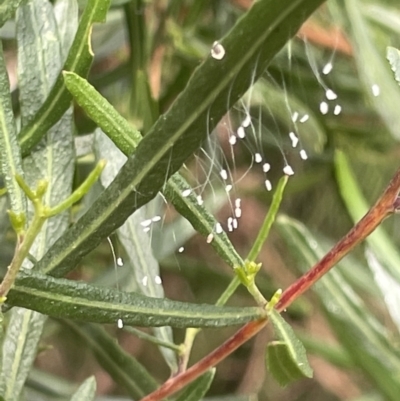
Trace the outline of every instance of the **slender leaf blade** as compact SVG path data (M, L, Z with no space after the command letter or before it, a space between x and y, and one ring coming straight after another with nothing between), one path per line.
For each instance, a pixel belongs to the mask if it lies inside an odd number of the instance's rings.
M153 391L158 387L157 383L147 370L131 355L124 351L108 333L101 327L94 325L87 325L79 326L72 322L62 321L65 325L84 340L91 349L99 363L121 387L123 387L133 399L139 399Z
M116 323L120 319L127 325L151 326L196 327L221 327L240 324L259 319L264 317L265 313L261 308L253 307L240 308L230 307L221 307L205 304L192 304L164 299L147 297L136 293L128 293L106 288L98 287L89 284L63 279L57 279L39 274L21 272L14 287L10 292L7 301L10 305L26 307L54 317L73 319L99 323Z
M285 386L301 378L312 378L313 372L308 362L305 349L303 345L296 335L291 327L276 310L272 310L270 318L273 325L275 334L278 338L278 341L274 341L268 344L267 348L266 361L268 369L281 386Z
M399 84L400 86L400 52L399 50L392 47L388 47L387 50L387 60L388 58L390 64L396 80Z
M53 9L54 15L57 22L58 30L62 45L61 48L63 63L67 57L77 31L78 25L78 17L79 9L77 0L57 0L54 4Z
M354 45L353 47L358 70L361 79L364 86L364 91L391 133L393 137L399 140L400 136L398 130L400 123L400 117L397 106L400 102L400 93L399 88L394 85L390 72L382 56L372 40L372 35L366 19L360 11L362 5L358 0L350 1L339 0L338 3L344 12L344 17L351 33L351 38Z
M146 220L145 212L144 208L138 210L126 220L124 224L117 230L118 237L125 249L129 258L137 284L143 294L150 297L164 298L164 290L161 282L159 265L152 252L150 236L143 229L142 223ZM107 187L112 181L126 160L126 157L122 153L103 132L97 130L95 138L96 149L100 158L108 161L106 167L103 171L101 177L101 181L104 187ZM177 368L177 357L175 352L167 348L159 347L172 372L176 372ZM160 327L153 329L154 334L160 339L169 343L173 343L173 335L171 327Z
M209 132L209 121L218 122L226 111L227 98L236 99L242 95L253 81L263 72L272 58L295 33L301 24L323 1L318 0L274 1L267 0L254 3L252 7L221 42L226 51L225 57L221 61L209 56L194 73L186 88L177 99L168 112L160 118L140 143L134 157L130 157L114 181L97 200L89 211L54 246L38 265L48 272L59 266L57 274L61 275L76 265L80 259L123 223L130 214L155 197L166 181L200 145Z
M16 308L11 311L11 316L3 346L2 357L2 366L0 378L0 393L6 401L13 401L19 398L27 377L32 367L37 351L37 347L43 327L46 318L39 313L32 311L28 311L22 308Z
M25 196L16 181L15 176L18 174L23 175L21 155L16 136L16 130L10 95L10 87L3 52L2 44L0 44L0 152L1 172L4 178L5 185L10 202L10 208L16 214L26 213L26 201Z
M71 96L65 87L62 75L61 70L56 81L45 101L33 118L23 129L19 135L19 141L23 155L26 156L45 134L61 117L66 111L70 105L71 101ZM67 58L65 62L64 69L77 72L79 75L86 76L90 68L93 58L93 54L90 47L90 39L93 24L97 22L104 22L110 4L110 0L89 0L80 21L78 30L76 34Z

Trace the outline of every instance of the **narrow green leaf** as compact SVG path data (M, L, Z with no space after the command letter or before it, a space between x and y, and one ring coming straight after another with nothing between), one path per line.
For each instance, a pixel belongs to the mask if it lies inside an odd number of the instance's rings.
M20 95L22 124L26 124L31 119L45 99L62 65L62 57L57 25L53 13L53 6L46 0L29 1L18 9L16 19L18 47L18 72ZM60 122L51 129L43 140L43 147L24 160L25 179L33 188L39 179L46 179L49 184L43 200L50 206L60 202L70 194L73 174L73 157L72 136L73 132L72 109L62 117ZM3 347L3 361L0 381L6 400L14 400L18 399L36 356L38 343L47 317L31 311L20 308L13 308ZM46 222L35 240L30 252L36 259L40 259L53 242L63 233L69 224L68 215L64 213ZM71 23L73 23L73 17L69 16Z
M145 368L131 355L130 355L120 347L113 337L112 337L101 327L94 325L87 325L79 326L71 322L63 321L65 325L84 340L91 349L100 365L106 370L119 386L123 387L133 399L139 399L158 388L158 384Z
M58 37L58 27L53 12L53 6L46 0L31 1L18 9L17 16L18 64L18 75L20 94L22 124L26 125L33 117L44 102L58 74L63 62L61 40L53 40ZM25 180L33 189L39 179L47 179L48 185L43 201L47 206L54 206L60 203L71 194L74 169L73 132L74 131L71 107L48 132L41 142L42 146L23 161ZM30 252L39 261L53 242L65 231L69 224L69 218L68 213L62 213L46 221ZM77 16L70 15L69 18L71 31L77 23ZM64 34L70 37L74 35L73 31ZM34 212L31 206L30 215Z
M8 196L10 200L10 209L17 215L26 212L26 201L25 196L19 186L15 179L16 174L23 176L21 157L20 150L17 141L15 124L11 101L10 88L3 52L2 44L0 42L0 155L1 169L0 171L3 176Z
M4 25L6 21L13 17L14 14L17 9L22 2L24 0L3 0L1 5L0 3L0 28Z
M104 98L84 79L72 73L64 72L65 84L77 102L85 111L89 117L93 119L111 139L120 150L127 156L131 155L135 150L142 138L141 134L130 125L114 108L108 101ZM191 191L191 187L179 173L175 173L171 178L163 190L165 196L174 206L177 211L188 220L199 233L206 237L216 229L217 221L213 216L198 200L195 193ZM225 232L215 235L211 244L217 252L232 268L242 265L243 261L234 248L231 243ZM52 267L48 265L45 272L49 271ZM189 196L182 196L188 191L190 192Z
M279 340L269 343L267 347L266 361L268 369L281 386L285 386L301 378L312 378L313 372L308 362L305 349L302 343L296 336L292 328L282 317L277 311L272 310L270 318L273 325L275 334Z
M66 111L70 105L71 101L71 96L65 87L63 77L60 73L46 100L35 115L33 119L23 129L20 133L19 138L22 154L26 156L45 134L61 117ZM76 34L64 66L64 69L75 72L82 76L86 76L90 68L93 58L93 54L90 45L90 38L93 24L97 22L104 22L110 2L110 0L89 0L80 21L78 30Z
M196 231L209 240L209 235L212 235L211 245L221 258L232 268L243 265L244 261L237 252L225 232L217 232L218 223L214 216L210 213L203 203L199 202L195 192L191 190L190 184L178 173L172 176L163 190L167 200L171 202L177 211L188 220ZM188 196L183 196L187 191L191 191Z
M389 61L396 80L399 84L400 86L400 51L397 49L392 47L388 47L387 50L387 58Z
M96 381L94 377L92 376L85 380L71 398L71 400L69 401L93 401L96 395Z
M0 378L0 393L6 401L13 401L19 399L22 390L37 353L37 347L46 317L38 313L20 308L14 308L11 312L11 316L3 346L2 357L2 366Z
M380 322L372 315L370 311L343 278L338 269L333 269L329 273L319 280L313 288L319 296L330 323L341 343L348 351L356 366L363 370L375 383L386 399L394 401L398 399L398 388L400 388L400 353L393 347L392 339ZM281 216L277 219L277 224L280 231L291 250L297 257L296 265L303 273L318 260L323 252L316 240L303 225L287 217Z
M55 18L57 22L58 27L58 31L61 42L61 50L63 62L65 62L77 31L78 25L78 19L79 9L77 0L56 0L53 6L53 10Z
M152 252L150 236L143 229L142 223L146 220L146 216L144 208L138 210L126 220L124 224L117 230L118 237L126 251L138 286L143 294L149 297L164 298L164 290L161 282L159 265ZM95 137L96 139L95 146L100 159L104 159L108 161L106 166L102 173L101 180L104 187L107 187L112 181L126 160L126 157L121 152L103 132L97 131ZM172 372L176 372L178 367L177 362L177 356L175 352L168 348L160 347L160 350L169 366ZM168 343L173 343L173 335L171 327L159 327L153 329L155 336Z
M271 227L274 222L280 206L283 196L284 190L288 181L289 177L284 175L279 181L276 189L274 193L272 202L267 214L264 220L263 224L251 249L247 257L247 261L255 261L259 254L265 242L268 237Z
M384 267L380 262L376 255L371 250L367 249L365 253L368 264L374 275L375 280L379 288L389 313L397 327L400 333L400 283L394 279L390 273Z
M130 214L155 197L167 179L179 169L187 158L199 147L210 131L210 122L217 123L226 112L227 99L238 99L264 70L272 58L296 32L302 23L323 1L319 0L283 0L278 3L274 0L256 1L253 6L221 42L225 50L225 56L220 61L209 56L194 73L188 85L165 115L161 116L150 131L140 143L134 157L130 157L113 182L103 193L89 210L52 248L38 264L42 271L48 272L58 267L58 271L51 273L60 275L73 268L81 258L98 245L102 239L106 237L123 223Z
M26 307L54 317L65 318L98 323L116 323L120 319L127 325L151 326L196 327L220 327L245 323L252 320L263 318L266 314L261 308L253 307L240 308L228 307L221 307L205 304L190 304L166 299L152 298L135 293L128 293L106 288L97 287L81 282L76 282L64 279L57 279L39 274L21 272L13 289L9 294L7 301L10 305Z
M205 395L208 391L211 385L214 378L216 369L214 368L208 371L193 382L177 397L175 401L198 401L202 400Z
M398 104L400 104L400 92L398 87L393 84L393 80L391 75L384 60L384 55L380 54L372 39L372 34L366 20L360 10L362 6L358 0L347 1L343 0L339 0L338 3L344 14L348 28L350 29L356 63L360 77L364 86L364 91L391 133L393 137L399 140L400 136L398 128L400 125L400 115L398 112Z

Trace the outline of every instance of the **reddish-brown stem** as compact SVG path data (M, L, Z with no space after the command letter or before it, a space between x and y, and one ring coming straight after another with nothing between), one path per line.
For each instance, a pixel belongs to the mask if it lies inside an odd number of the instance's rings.
M344 237L311 269L285 290L276 306L277 311L282 311L288 307L292 302L307 290L358 244L362 241L389 215L399 209L400 205L400 198L398 197L400 189L400 169L399 169L383 194L376 203L362 219L352 228L348 234ZM268 319L263 319L257 321L249 322L239 330L219 347L191 367L187 370L168 380L157 390L143 398L142 401L160 401L178 391L224 359L240 346L251 338L261 330L267 323Z
M379 226L385 218L396 211L398 202L398 196L400 189L400 168L394 176L383 194L375 204L359 222L311 269L285 290L276 307L277 311L282 311L289 306L292 302L306 291L335 265L357 245Z
M160 401L178 391L221 361L256 334L266 325L267 319L263 319L248 323L240 329L220 346L198 362L182 373L168 380L157 390L143 398L141 401Z

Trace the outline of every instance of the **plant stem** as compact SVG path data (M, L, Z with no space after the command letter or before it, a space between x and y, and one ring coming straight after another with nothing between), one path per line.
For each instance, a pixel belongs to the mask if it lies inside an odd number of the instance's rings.
M63 212L81 199L89 190L98 179L106 164L106 160L100 160L95 167L81 185L66 199L54 207L46 209L46 216L51 217Z
M221 361L256 334L266 325L267 319L261 319L263 320L254 321L247 324L240 329L219 347L198 362L182 373L168 380L157 390L143 398L142 401L160 401L178 391Z
M277 188L274 193L271 205L252 248L248 255L245 263L252 264L248 262L254 262L268 236L272 225L275 220L278 211L282 200L284 190L288 181L289 176L284 175L279 181ZM192 347L195 339L200 330L197 328L189 328L186 332L183 347L183 352L180 356L178 374L182 372L186 369ZM264 307L268 303L254 282L255 274L250 280L245 279L243 284L245 284L249 292L260 306ZM216 305L221 306L225 304L242 282L237 273L227 288L217 301ZM243 274L246 275L246 273L243 269Z
M186 370L189 359L190 354L193 346L194 341L197 335L201 330L200 328L187 328L184 341L182 345L183 351L179 358L179 365L177 374L178 374ZM233 294L240 285L241 281L237 275L235 275L228 286L214 305L221 306L225 305L228 300Z
M25 258L28 256L30 249L37 235L40 231L47 218L39 213L35 212L33 219L25 235L21 236L18 236L18 240L15 253L11 263L3 280L0 285L0 304L4 302L8 293L12 286Z
M172 350L176 352L180 352L181 349L179 345L165 341L162 340L152 335L150 335L140 330L133 328L135 327L126 326L125 328L124 326L124 331L128 332L139 338L152 343Z
M238 276L236 275L235 275L228 286L221 295L215 304L217 306L222 306L226 304L226 303L240 285L241 283Z
M249 261L255 261L260 253L262 247L266 240L268 236L273 223L274 222L282 200L284 190L288 181L289 176L285 175L279 180L276 190L275 190L269 210L264 220L263 224L253 245L246 259Z
M375 204L359 222L311 269L305 274L285 290L276 307L277 311L282 311L314 284L357 245L362 241L380 225L385 218L394 213L398 209L400 185L400 169L399 169L382 195Z
M394 176L383 194L363 218L351 229L349 233L338 242L309 272L305 274L285 290L276 306L276 310L280 312L286 309L291 303L308 289L320 278L325 274L339 261L370 234L386 217L395 212L400 208L400 200L399 196L400 186L400 168ZM185 371L168 380L157 390L143 398L142 401L160 401L176 392L224 359L240 346L251 338L256 334L269 322L266 318L261 320L250 322L245 325L224 343L208 355Z

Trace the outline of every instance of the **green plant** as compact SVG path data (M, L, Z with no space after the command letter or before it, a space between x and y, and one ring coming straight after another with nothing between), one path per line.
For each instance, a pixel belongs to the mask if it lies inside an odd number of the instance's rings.
M195 2L176 0L171 2L88 0L78 24L78 3L73 0L31 0L24 3L8 0L1 10L3 24L16 11L19 102L12 103L4 56L0 68L0 147L1 169L6 194L1 197L3 212L8 208L17 246L0 288L5 323L0 384L0 394L5 401L23 399L23 390L34 361L44 327L67 332L89 346L99 363L130 398L157 401L170 396L177 400L202 400L215 379L215 366L252 338L271 321L277 339L268 343L265 362L274 377L282 386L313 375L302 344L280 314L314 284L321 306L338 337L340 347L325 357L332 362L361 370L372 379L371 393L378 399L396 400L399 386L399 350L390 340L394 334L384 329L349 284L356 284L354 274L363 277L363 288L383 308L378 288L386 295L386 286L396 289L400 280L397 249L379 228L367 240L366 261L340 262L354 265L355 274L342 270L327 272L399 208L400 173L396 174L376 205L323 257L329 241L315 240L306 226L281 214L277 219L277 228L296 256L296 263L304 274L284 290L276 290L271 282L263 288L258 258L280 208L286 185L288 195L327 183L327 177L311 171L295 184L288 183L292 168L284 154L284 178L275 179L274 195L268 198L269 210L246 258L242 257L193 187L191 160L222 118L232 108L227 126L242 118L241 129L250 127L244 123L258 107L260 124L252 124L257 146L266 147L262 117L270 107L266 122L288 127L297 121L282 110L299 110L311 120L305 129L299 126L298 135L322 173L334 165L340 191L355 222L367 211L344 153L339 150L349 148L357 138L370 134L365 109L351 108L352 99L361 93L345 78L350 64L346 59L336 78L345 95L351 111L340 120L321 121L298 97L305 81L310 94L322 88L307 81L311 76L281 67L287 60L281 51L305 21L324 2L320 0L260 0L242 14L227 1ZM188 232L179 217L170 224L183 240L196 230L231 269L231 280L220 293L214 305L167 300L161 283L159 263L179 247L167 230L153 240L153 250L145 229L163 217L148 214L164 200L193 226ZM391 147L397 139L399 91L366 32L366 11L360 18L355 0L349 3L329 1L329 7L319 11L320 20L331 14L349 30L360 51L354 54L362 81L367 89L375 88L371 105L387 127L379 126ZM92 26L103 22L122 10L126 19L130 56L113 72L86 80L94 57L90 45ZM110 333L96 323L113 325L158 346L172 376L159 387L159 373L124 351ZM89 270L89 283L64 277L106 240L110 241L116 272ZM196 337L202 329L242 325L227 340L188 368ZM83 159L75 156L74 144L80 153L79 136L74 140L73 100L90 119L91 147ZM195 30L202 18L207 22L210 14L236 21L205 57L203 49L217 28ZM106 92L108 83L130 87L119 107L129 106L129 121L98 90ZM242 284L257 306L224 306ZM71 400L94 399L96 388L94 378L88 378L74 393ZM164 53L168 72L160 73L161 93L155 94L154 71L159 53ZM344 125L351 114L363 116L361 126L351 125L355 138L348 138ZM72 390L59 388L40 392L50 399L68 398ZM387 56L399 81L399 53L392 48ZM215 273L200 271L200 275L211 274L202 284L214 297ZM124 247L127 263L120 269L115 248ZM309 350L323 354L315 342L300 335ZM301 68L302 62L295 40L289 48ZM277 81L288 73L290 85L282 92ZM186 329L181 344L175 344L176 328ZM399 319L392 301L386 305L395 322ZM369 66L379 72L379 79L372 75L364 60L372 56ZM210 155L211 168L221 165L217 155ZM307 65L314 61L313 49L307 46ZM75 169L86 176L80 186L74 174ZM129 326L152 327L152 335ZM377 278L377 284L366 271L368 264ZM234 115L236 104L242 104L241 114ZM99 258L86 265L102 265ZM376 85L382 92L376 103ZM197 58L204 61L194 69ZM109 239L116 232L117 241Z

